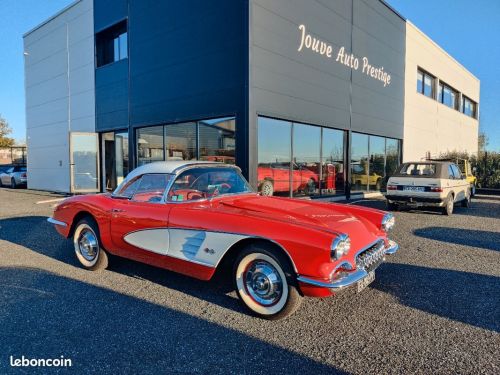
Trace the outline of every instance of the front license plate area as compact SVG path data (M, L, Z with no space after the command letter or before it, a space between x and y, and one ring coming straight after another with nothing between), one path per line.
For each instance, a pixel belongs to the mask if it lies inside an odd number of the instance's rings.
M406 191L423 192L425 192L425 187L415 186L405 186L403 190Z
M358 282L357 283L357 293L359 293L363 290L370 284L375 280L375 271L370 271L367 276Z

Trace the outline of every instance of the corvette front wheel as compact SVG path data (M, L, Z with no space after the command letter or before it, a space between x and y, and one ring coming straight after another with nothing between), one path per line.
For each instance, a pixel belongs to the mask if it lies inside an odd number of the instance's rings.
M246 307L261 318L272 320L282 319L292 314L299 306L302 298L294 284L292 279L293 273L284 257L260 246L249 246L238 256L234 264L233 274L236 286L236 290L240 299Z
M95 221L90 218L84 218L78 222L74 230L73 239L74 247L77 258L83 267L91 271L106 269L108 265L108 258L106 253L100 244L99 229Z

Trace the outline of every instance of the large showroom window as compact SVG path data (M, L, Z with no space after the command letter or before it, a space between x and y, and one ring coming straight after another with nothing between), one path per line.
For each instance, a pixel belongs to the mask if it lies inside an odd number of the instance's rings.
M197 160L196 147L196 122L173 124L164 127L165 131L165 160Z
M365 134L352 133L351 142L351 182L352 186L351 190L355 192L367 190L368 182L368 144L369 136Z
M140 166L151 162L164 160L164 131L163 126L142 128L137 130L137 151L138 166Z
M137 155L137 166L143 165L154 161L171 160L202 160L215 161L235 164L235 140L236 122L234 117L215 119L142 128L136 129Z
M262 117L258 117L258 166L257 171L259 191L264 195L291 196L313 196L337 194L344 192L344 131Z
M258 117L258 167L257 171L258 181L258 189L265 195L276 195L289 196L290 192L291 140L291 122L262 117Z
M236 122L234 118L221 118L221 119L198 121L199 131L199 159L204 160L222 162L230 164L235 164L235 140Z
M293 154L292 173L292 188L293 196L315 195L319 195L320 167L320 155L321 127L293 123L293 145L292 150Z
M399 140L357 133L352 133L351 160L351 172L352 192L373 191L379 191L385 189L388 178L393 174L399 165L400 161L400 142Z
M345 173L344 168L344 156L345 132L340 130L324 128L322 130L322 167L321 190L321 194L335 194L344 193L344 177Z

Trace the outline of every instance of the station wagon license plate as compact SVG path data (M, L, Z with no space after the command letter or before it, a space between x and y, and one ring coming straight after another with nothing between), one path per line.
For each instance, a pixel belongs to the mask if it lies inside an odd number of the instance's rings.
M359 293L363 290L370 284L375 280L375 271L372 271L368 273L368 275L357 283L357 292Z
M423 192L425 191L425 187L415 186L404 186L404 191L412 191Z

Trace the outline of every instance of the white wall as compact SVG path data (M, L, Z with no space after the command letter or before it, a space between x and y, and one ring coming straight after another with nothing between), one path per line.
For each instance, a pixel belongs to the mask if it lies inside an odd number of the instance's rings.
M471 118L456 110L446 106L417 92L417 67L420 67L454 88L479 104L480 81L417 28L407 21L406 34L405 103L405 111L403 157L403 161L418 160L426 156L426 152L430 152L431 156L436 157L442 152L453 151L465 151L471 154L476 154L478 149L478 120Z
M93 0L79 0L42 25L27 33L24 37L25 66L26 111L28 158L28 185L30 189L70 192L69 143L69 132L95 132L94 44L93 15Z

